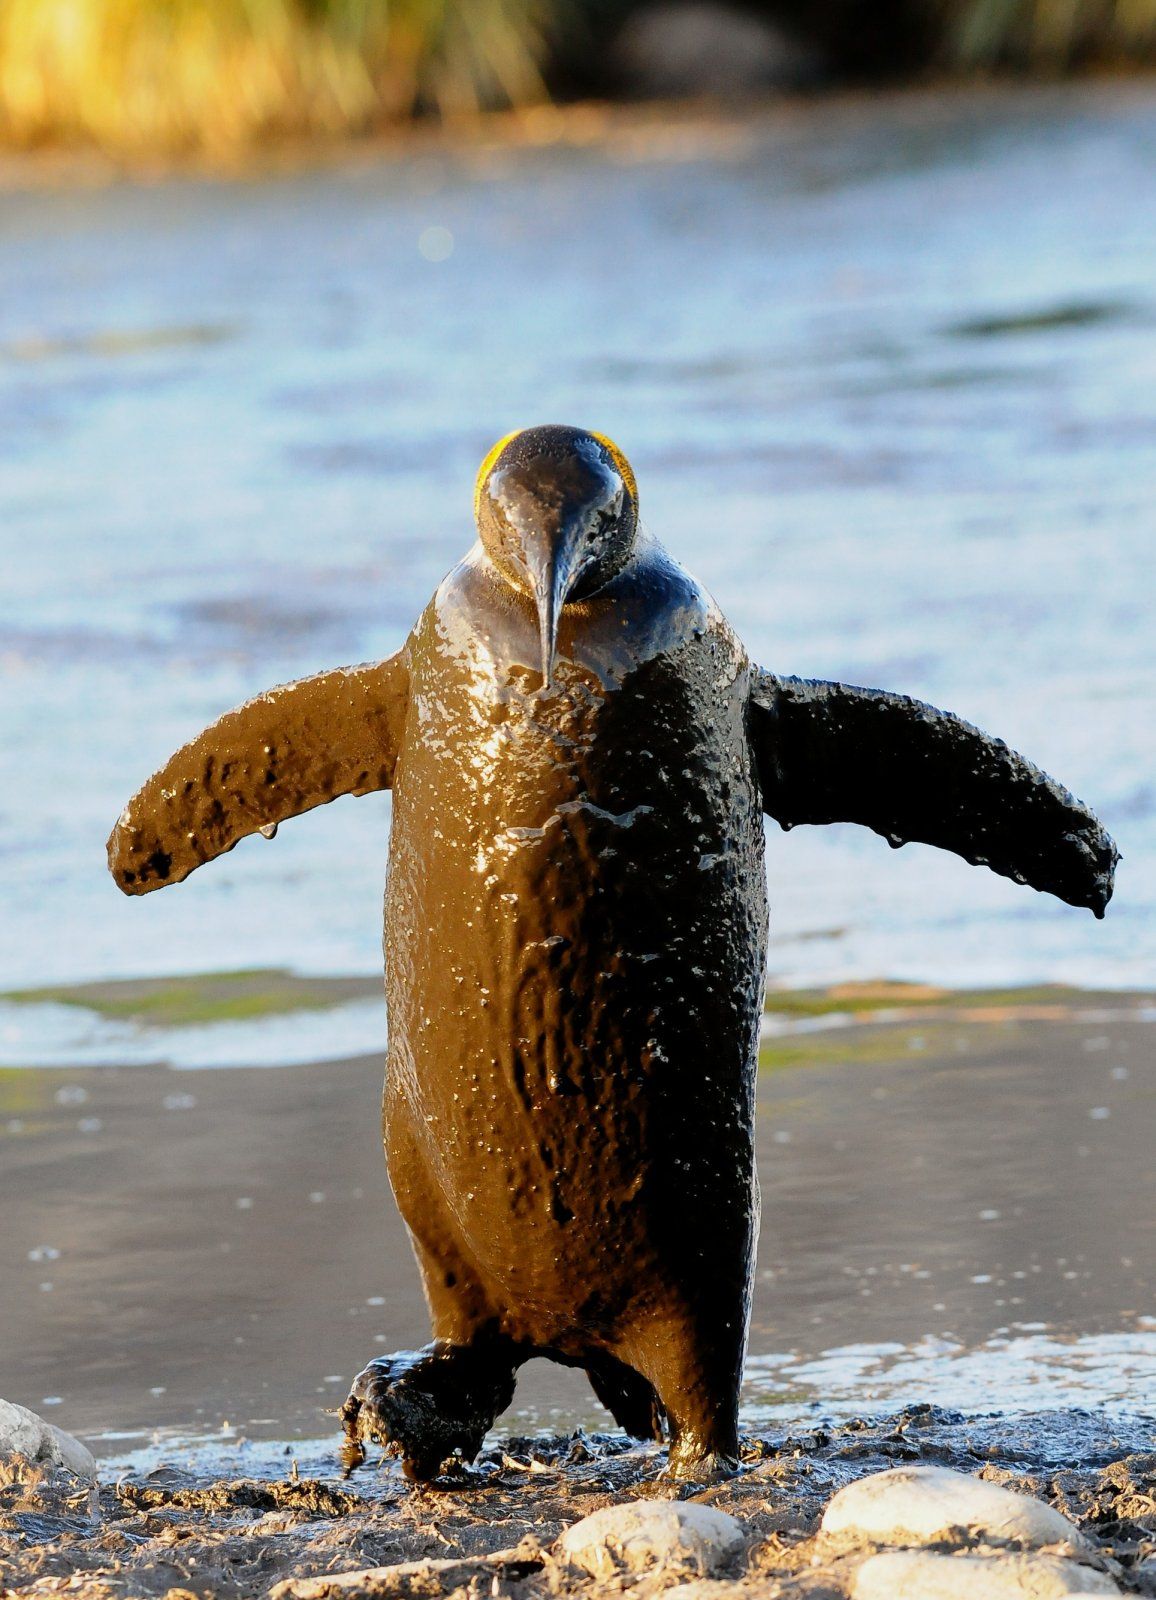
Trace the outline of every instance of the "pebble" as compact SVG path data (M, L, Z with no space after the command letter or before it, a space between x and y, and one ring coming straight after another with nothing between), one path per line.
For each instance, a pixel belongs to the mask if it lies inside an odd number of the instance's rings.
M851 1592L852 1600L1052 1600L1056 1597L1120 1595L1121 1591L1103 1574L1064 1559L1036 1554L1004 1554L996 1556L955 1556L922 1552L890 1552L872 1556L858 1568Z
M937 1466L911 1465L860 1478L837 1493L828 1504L821 1523L822 1533L860 1543L880 1545L922 1545L936 1543L1017 1544L1031 1548L1064 1543L1082 1550L1087 1542L1071 1522L1045 1503L978 1478Z
M640 1500L601 1509L565 1530L557 1544L558 1555L596 1577L612 1577L623 1571L638 1573L652 1567L687 1567L706 1577L722 1568L746 1543L742 1524L724 1512L698 1503L667 1500Z
M18 1453L38 1465L63 1467L87 1482L94 1482L97 1475L96 1462L90 1451L78 1440L22 1406L0 1399L0 1455Z

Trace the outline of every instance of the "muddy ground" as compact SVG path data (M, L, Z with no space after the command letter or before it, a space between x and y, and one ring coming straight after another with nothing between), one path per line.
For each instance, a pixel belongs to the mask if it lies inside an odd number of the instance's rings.
M852 1420L836 1426L766 1432L746 1440L741 1474L719 1485L676 1487L660 1479L663 1452L609 1436L511 1438L485 1451L467 1477L418 1490L407 1485L395 1463L382 1461L343 1483L331 1457L287 1462L283 1477L237 1478L220 1459L221 1476L171 1463L144 1474L107 1475L96 1489L19 1472L0 1490L0 1579L22 1597L63 1593L99 1600L137 1596L259 1596L281 1582L420 1560L504 1556L380 1583L369 1592L399 1596L452 1594L522 1600L557 1594L603 1595L622 1591L624 1579L594 1581L552 1558L551 1545L566 1525L606 1505L636 1497L676 1495L715 1505L742 1520L749 1539L719 1596L842 1597L857 1559L825 1547L816 1525L831 1494L854 1477L910 1461L948 1465L1039 1496L1066 1514L1095 1542L1095 1561L1129 1592L1156 1596L1156 1424L1150 1418L1111 1422L1088 1413L1046 1413L1020 1419L966 1419L929 1406L914 1406L883 1421ZM683 1571L634 1581L641 1593L655 1592L694 1575Z

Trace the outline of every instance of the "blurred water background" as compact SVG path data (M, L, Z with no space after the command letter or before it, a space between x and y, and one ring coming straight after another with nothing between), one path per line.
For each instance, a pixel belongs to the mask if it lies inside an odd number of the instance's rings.
M611 433L635 461L645 522L706 583L765 667L899 689L951 708L1007 738L1095 806L1124 850L1116 899L1103 923L919 845L898 851L852 827L769 834L773 982L800 984L884 976L965 985L1053 980L1107 988L1150 984L1156 947L1156 813L1152 541L1156 510L1156 93L1144 84L834 100L747 115L627 120L586 141L528 148L479 141L259 178L6 192L0 199L0 891L3 988L262 965L333 974L378 971L389 797L343 800L243 846L174 892L124 901L105 874L103 840L127 796L169 752L225 708L277 681L396 650L446 568L469 546L472 475L493 438L535 420L569 420ZM5 1058L32 1064L54 1025L23 1014Z

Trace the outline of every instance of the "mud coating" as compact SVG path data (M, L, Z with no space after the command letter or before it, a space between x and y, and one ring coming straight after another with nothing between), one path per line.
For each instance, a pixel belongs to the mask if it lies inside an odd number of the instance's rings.
M480 540L443 582L399 655L380 665L322 675L257 698L192 741L130 803L110 841L110 866L124 891L137 894L176 880L242 838L341 793L394 788L385 932L390 1041L382 1123L391 1181L421 1269L435 1340L426 1350L376 1359L358 1377L343 1410L349 1468L374 1440L400 1454L411 1477L433 1478L451 1455L472 1460L493 1417L510 1402L517 1367L536 1354L582 1369L620 1424L635 1436L671 1437L670 1472L700 1478L733 1469L758 1213L752 1111L767 932L762 810L784 823L854 819L893 838L925 839L1103 913L1116 851L1093 817L1040 771L958 719L894 695L773 677L757 670L707 594L638 526L635 478L616 445L583 430L543 426L501 441L483 463L474 497Z
M856 822L871 828L897 847L912 840L932 844L1102 917L1111 896L1119 852L1094 814L1054 780L1008 746L961 719L906 696L834 683L756 673L752 696L752 739L757 753L766 810L785 830L802 823Z
M389 787L404 713L406 673L401 656L380 663L339 669L269 690L225 715L182 748L130 799L108 841L108 867L125 894L141 894L185 878L197 867L232 848L242 838L259 831L272 838L280 822L347 793L363 794Z

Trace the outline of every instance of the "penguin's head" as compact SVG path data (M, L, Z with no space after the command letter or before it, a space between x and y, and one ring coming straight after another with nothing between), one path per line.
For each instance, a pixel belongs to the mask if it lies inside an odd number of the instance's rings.
M509 434L493 447L480 466L475 493L475 515L482 545L499 573L516 588L531 595L538 614L543 682L548 687L552 678L559 616L567 601L593 595L629 561L637 530L637 492L633 472L618 446L603 436L565 425L544 425Z

